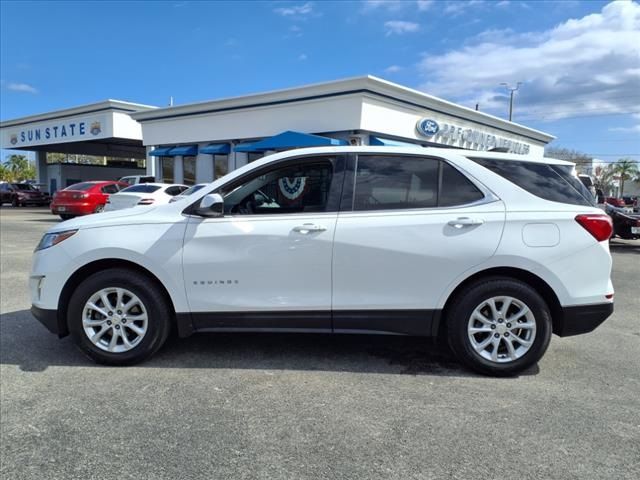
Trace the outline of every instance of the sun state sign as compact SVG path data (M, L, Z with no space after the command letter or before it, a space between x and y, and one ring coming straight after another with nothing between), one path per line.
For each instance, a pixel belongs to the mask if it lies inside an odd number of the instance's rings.
M107 131L108 125L104 116L75 118L53 122L32 123L23 127L19 126L3 129L2 148L22 148L39 145L91 140L111 136Z

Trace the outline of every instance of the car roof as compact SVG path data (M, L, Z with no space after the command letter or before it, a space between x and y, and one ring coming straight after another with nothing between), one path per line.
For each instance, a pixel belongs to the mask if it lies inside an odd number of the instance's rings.
M520 161L573 166L575 163L548 157L510 153L482 151L468 150L464 149L435 147L424 147L418 145L414 146L346 146L320 147L303 148L281 152L266 156L269 160L263 162L265 163L292 156L301 155L324 154L357 153L398 154L439 156L446 155L462 156L468 158L479 158L509 161ZM263 159L259 159L251 163L262 162Z

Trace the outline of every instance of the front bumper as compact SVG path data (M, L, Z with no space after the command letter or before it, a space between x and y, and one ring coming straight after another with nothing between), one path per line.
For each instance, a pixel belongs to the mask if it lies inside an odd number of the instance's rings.
M61 321L58 315L58 311L56 310L43 309L32 305L31 310L32 315L46 327L50 332L55 334L61 338L67 336L69 332L65 323Z
M564 307L562 318L557 320L554 326L554 333L561 337L577 335L591 332L607 319L614 312L614 305L612 301L606 303Z

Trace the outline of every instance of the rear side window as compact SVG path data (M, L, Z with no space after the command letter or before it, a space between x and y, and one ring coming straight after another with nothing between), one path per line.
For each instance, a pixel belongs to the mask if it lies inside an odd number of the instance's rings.
M173 187L168 187L165 191L166 194L171 196L175 196L180 194L188 188L185 186L171 186Z
M360 155L357 162L354 201L354 211L443 207L462 205L481 200L485 196L464 175L447 163L437 159L409 156Z
M580 192L572 182L568 181L565 174L561 174L555 169L556 165L523 161L471 158L476 162L489 169L532 194L546 200L569 204L585 206L593 206L592 202Z
M118 192L118 188L116 184L110 184L103 186L101 190L103 192L101 193L110 194L116 193Z
M126 193L132 192L133 193L151 193L157 191L161 187L157 185L142 184L137 184L126 188L120 191Z

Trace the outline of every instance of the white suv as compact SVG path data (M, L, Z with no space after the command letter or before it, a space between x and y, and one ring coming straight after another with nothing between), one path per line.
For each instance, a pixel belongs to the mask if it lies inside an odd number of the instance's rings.
M573 164L558 160L449 149L363 146L303 149L274 154L241 168L180 201L156 207L139 207L80 218L58 224L46 233L35 251L30 281L33 314L50 330L62 337L70 333L79 347L96 361L108 364L131 364L146 359L161 347L174 323L181 337L197 332L262 331L406 334L446 338L455 354L466 365L485 374L513 375L542 358L553 332L562 337L592 331L613 312L613 292L608 241L612 230L611 219L593 205L589 193L573 173Z

